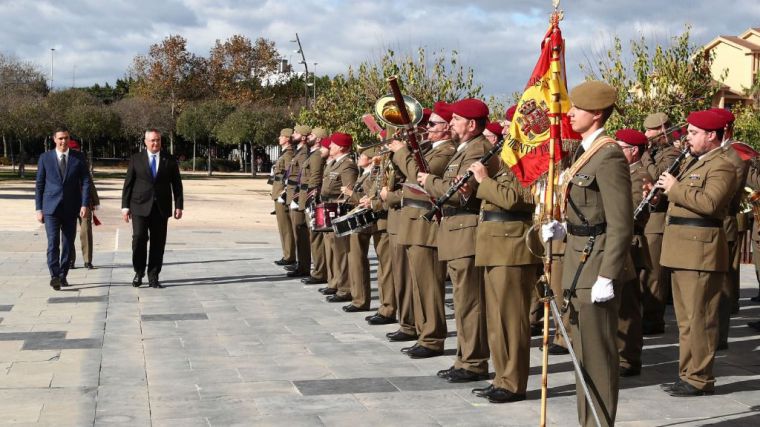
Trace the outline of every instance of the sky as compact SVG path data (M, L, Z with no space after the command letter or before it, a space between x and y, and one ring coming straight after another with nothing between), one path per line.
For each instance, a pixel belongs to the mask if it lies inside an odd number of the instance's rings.
M5 23L0 27L0 52L34 63L49 77L52 47L55 88L111 83L124 76L134 57L147 52L149 46L174 33L187 38L189 50L205 57L217 39L224 40L235 34L272 40L285 58L298 63L293 40L298 32L310 69L316 61L317 75L336 75L366 60L377 60L388 47L403 53L414 53L420 46L430 50L457 50L462 65L473 69L476 83L482 84L484 94L505 97L523 88L537 59L541 39L547 28L552 0L399 1L287 0L0 0L0 15ZM760 0L740 0L722 2L699 0L563 0L560 6L566 14L561 26L567 45L567 72L570 85L582 81L584 76L578 64L593 62L608 48L616 35L625 41L643 36L654 43L666 44L689 24L694 43L705 44L719 35L738 35L750 27L760 27Z

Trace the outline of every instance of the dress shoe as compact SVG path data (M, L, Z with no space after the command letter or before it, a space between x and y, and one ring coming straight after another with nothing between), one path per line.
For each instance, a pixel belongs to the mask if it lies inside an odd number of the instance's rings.
M56 277L52 277L50 281L50 285L54 290L59 291L61 286L61 282L60 278Z
M544 326L536 324L538 325L532 325L530 330L531 336L537 336L542 335L543 331L543 327Z
M392 324L397 322L395 318L388 317L378 314L374 314L376 315L370 316L366 319L369 325L381 325Z
M163 288L165 287L161 285L159 280L157 276L155 277L149 277L149 287L159 289Z
M337 293L337 288L323 287L318 290L321 294L326 295L333 295Z
M716 351L719 351L728 350L729 346L727 342L722 342L724 343L719 343L716 348Z
M283 266L295 264L295 261L290 261L286 260L283 258L282 258L279 260L274 261L275 264L281 266Z
M135 275L132 281L132 286L134 287L138 287L142 285L142 282L143 276L139 274L135 274Z
M60 280L60 287L69 287L70 285L65 277L61 277Z
M89 270L95 269L94 268L93 263L87 262L85 264L84 262L84 267Z
M395 342L416 341L418 337L416 334L412 335L413 334L407 334L399 330L386 335L389 341Z
M406 352L406 355L413 359L421 359L435 357L443 355L443 351L436 351L420 345L412 348Z
M671 396L678 397L687 397L696 396L711 395L715 393L712 390L708 391L698 389L687 382L681 381L681 382L673 385L668 392Z
M345 312L350 312L348 313L357 312L368 311L369 309L358 307L352 304L349 304L341 308Z
M326 301L331 303L348 302L352 300L352 298L350 294L343 295L339 295L336 293L337 294L330 295L326 297Z
M556 344L550 344L548 348L548 354L553 355L565 355L569 354L569 350L566 348L560 345ZM543 349L542 346L541 349Z
M661 390L665 391L666 392L670 392L674 387L678 385L682 382L679 377L679 379L674 382L661 384L660 385Z
M515 402L525 400L526 396L525 394L517 394L503 388L494 388L486 394L488 401L492 403L502 403Z
M488 379L488 374L480 374L461 368L458 369L454 369L449 375L447 379L449 383L462 383L467 382L482 381Z
M404 347L400 349L400 352L404 354L406 354L411 350L419 346L416 342L414 345L408 347Z
M71 261L69 264L69 269L76 269L75 261Z
M475 388L471 390L471 393L479 397L487 397L487 395L490 391L494 389L494 385L490 384L486 387L480 388Z
M627 367L620 367L619 370L619 376L622 377L628 377L639 376L641 372L641 368Z
M295 278L302 277L308 277L309 275L309 273L307 272L291 271L286 274L287 277Z
M310 275L311 276L301 279L301 282L307 285L325 284L327 281L323 279L319 279L314 277Z
M757 331L760 331L760 321L754 321L756 322L751 322L747 323L747 326Z
M449 369L439 370L436 374L439 378L448 379L450 375L456 368L452 365Z
M286 271L291 272L296 271L300 268L299 267L297 263L293 263L293 264L286 265L283 267Z

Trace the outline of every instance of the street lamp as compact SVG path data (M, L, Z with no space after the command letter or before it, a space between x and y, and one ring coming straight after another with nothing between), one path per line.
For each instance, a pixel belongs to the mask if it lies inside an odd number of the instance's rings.
M319 63L315 62L312 64L314 65L313 78L313 99L314 105L316 102L316 68L318 64Z
M50 48L51 53L51 57L50 74L50 88L51 92L53 90L54 82L54 56L55 48Z
M309 73L308 66L302 46L297 32L296 34L296 39L290 41L298 44L298 50L294 53L300 53L301 57L301 61L299 63L303 64L305 69L304 81L305 83L305 97L308 104L308 77Z

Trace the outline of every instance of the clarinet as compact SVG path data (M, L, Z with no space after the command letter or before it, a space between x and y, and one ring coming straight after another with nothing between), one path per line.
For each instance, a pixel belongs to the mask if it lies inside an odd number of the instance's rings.
M441 214L443 205L458 191L464 186L472 176L472 172L468 170L460 179L455 181L445 194L438 198L428 212L420 217L430 222L436 216ZM485 165L494 155L500 151L504 143L504 140L498 142L487 152L482 156L479 162Z
M645 209L651 202L651 200L661 192L663 188L656 187L651 190L647 195L641 202L634 211L633 215L634 221L638 219ZM665 172L673 175L679 167L683 161L690 152L689 147L686 147L679 155Z

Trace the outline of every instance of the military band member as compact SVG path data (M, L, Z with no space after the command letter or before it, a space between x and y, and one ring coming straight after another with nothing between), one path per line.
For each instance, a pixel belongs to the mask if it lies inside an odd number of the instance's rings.
M568 114L573 130L581 134L583 140L567 173L569 180L563 193L565 210L567 240L563 270L563 287L570 290L570 316L573 344L591 392L591 397L603 426L614 425L618 401L619 366L616 339L621 286L635 277L630 252L633 228L631 193L620 189L631 189L630 169L623 152L613 139L604 134L604 124L612 113L617 97L617 90L609 85L599 81L587 81L575 87L569 94L573 105ZM596 425L579 381L575 380L579 422L585 426ZM541 227L543 238L562 238L566 230L559 222L554 221ZM581 256L588 251L587 259Z
M760 220L755 216L753 220L751 236L752 244L752 258L758 284L760 287ZM760 190L760 164L756 158L750 164L745 185L754 192ZM753 302L760 302L760 289L758 289L758 294L750 299Z
M330 155L332 159L327 162L324 171L320 198L322 202L342 202L344 198L341 192L341 187L353 186L358 176L358 170L356 164L352 159L350 155L353 144L352 135L336 132L330 136ZM350 284L348 269L349 236L338 237L332 232L326 232L324 237L325 243L325 257L328 268L332 275L327 287L321 288L320 292L327 296L327 302L346 302L351 301Z
M286 195L285 190L287 181L290 173L289 168L293 157L292 140L293 129L285 128L281 130L278 142L281 148L281 154L278 158L273 166L271 179L272 185L271 197L274 202L276 219L283 252L283 257L279 260L275 261L275 264L282 266L292 265L296 263L295 240L287 206L285 202Z
M300 188L303 178L302 168L305 164L309 154L308 136L311 132L311 127L304 125L296 125L294 129L293 140L297 146L290 167L291 173L287 183L287 198L296 246L297 263L293 268L287 267L287 277L306 277L310 276L311 258L310 245L308 227L304 210L299 207Z
M401 215L405 220L405 229L399 234L401 243L405 246L410 265L415 267L411 269L414 322L418 339L413 346L401 350L411 358L424 358L442 355L447 332L445 312L445 291L446 265L438 259L437 239L438 225L420 218L432 207L429 196L417 193L404 186ZM456 150L452 141L449 125L452 115L450 107L447 103L438 101L435 105L427 123L428 142L423 148L424 158L431 174L441 176ZM390 146L395 158L404 160L399 161L402 172L408 177L416 177L419 169L408 147L399 141L394 141Z
M661 267L660 260L666 213L668 205L667 197L663 197L657 206L650 210L649 218L645 230L645 235L648 244L652 262L652 269L646 277L646 285L643 289L642 298L643 309L642 322L643 335L659 334L664 332L664 316L666 299L670 291L670 274ZM678 156L679 151L669 143L670 135L665 132L671 125L669 117L665 113L657 112L647 116L642 124L646 129L645 134L651 142L651 146L643 155L641 161L651 177L655 179L669 167Z
M302 169L302 176L298 203L301 210L310 209L311 205L315 202L322 184L322 180L325 162L329 152L329 142L327 133L323 128L315 127L309 136L309 155ZM327 266L324 251L324 234L309 229L309 234L312 269L309 277L301 279L302 283L309 285L327 283ZM323 141L328 142L323 145Z
M660 176L656 185L664 190L669 199L668 221L663 240L661 264L670 268L675 312L679 330L679 378L675 383L663 385L663 389L673 396L695 396L713 393L715 380L712 370L718 335L718 307L723 277L729 264L726 236L722 226L736 182L736 171L720 147L725 121L713 111L698 111L690 114L687 119L688 125L687 143L690 148L692 158L681 170L677 177L666 173Z
M647 272L651 271L651 261L644 231L648 215L644 213L633 223L633 237L630 248L636 277L622 286L618 325L617 344L620 360L620 366L619 373L621 377L639 376L641 369L641 355L643 346L641 304L642 287L647 285L641 279L647 277ZM648 142L647 138L642 132L632 129L621 129L614 135L626 158L630 168L632 203L634 207L639 205L643 198L643 187L645 183L651 183L653 180L640 160Z
M452 382L480 381L487 378L489 354L485 321L484 280L484 269L475 265L475 246L480 200L475 196L478 186L476 182L470 182L473 194L469 197L456 193L444 206L437 237L439 259L447 263L447 270L452 282L456 312L457 340L457 356L453 367L438 372L438 376ZM489 111L485 103L476 99L466 99L451 104L452 118L450 125L452 136L457 144L457 151L449 162L442 177L418 172L417 181L434 197L441 197L467 169L490 149L491 145L482 134L487 123Z

